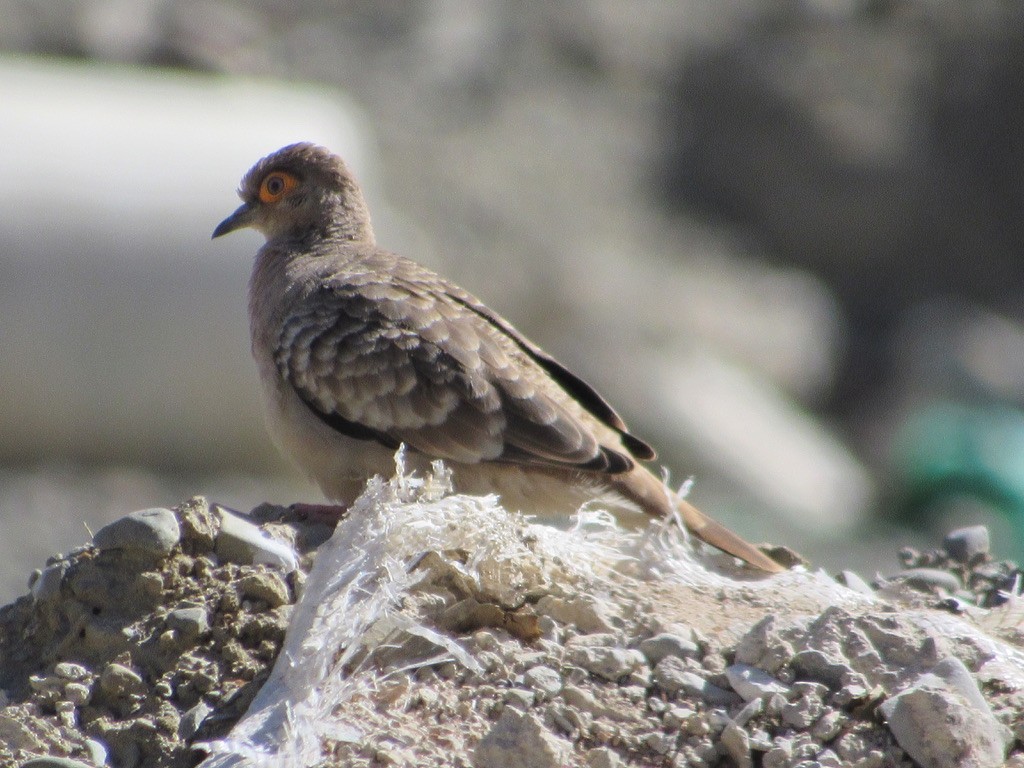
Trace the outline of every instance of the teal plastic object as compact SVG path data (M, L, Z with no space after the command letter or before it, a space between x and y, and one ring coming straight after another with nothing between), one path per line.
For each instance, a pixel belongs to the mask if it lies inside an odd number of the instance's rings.
M944 501L967 497L982 502L1005 516L1010 521L1014 540L997 542L993 548L996 556L1024 560L1024 411L1002 404L973 405L951 402L940 402L922 408L909 419L898 441L897 470L904 478L903 508L909 518L923 520Z

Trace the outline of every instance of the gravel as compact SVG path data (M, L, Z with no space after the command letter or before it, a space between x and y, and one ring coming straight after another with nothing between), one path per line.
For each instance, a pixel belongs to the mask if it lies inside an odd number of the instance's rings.
M1022 708L1021 669L993 662L991 641L932 627L930 617L948 616L930 583L908 594L906 604L878 600L867 612L837 605L812 614L753 613L747 627L723 632L712 623L686 626L683 611L654 616L642 599L634 605L623 595L536 594L517 610L491 602L469 582L438 576L427 574L410 598L439 631L451 633L480 666L476 673L446 658L418 668L389 668L361 725L376 737L334 745L340 765L421 765L428 743L393 720L401 712L450 741L451 763L476 766L756 766L786 768L821 766L993 766L1021 760ZM6 696L0 711L0 764L18 766L182 767L195 765L194 746L227 734L266 680L282 642L297 592L327 532L277 507L259 507L246 523L249 542L272 542L278 565L258 564L250 548L218 546L226 513L197 498L170 512L178 526L168 524L165 513L129 516L98 544L52 560L35 579L31 593L0 610L0 683ZM967 558L929 555L927 568L946 567L962 583L978 583L969 574L991 563L972 549ZM155 560L153 520L160 531L180 530L171 549ZM548 622L516 623L511 617L526 610ZM931 596L933 613L916 614L918 602ZM988 601L986 581L970 603ZM516 627L535 627L526 638Z
M215 555L220 516L202 499L195 499L174 510L146 510L128 515L97 532L93 546L51 561L34 580L31 593L0 610L0 682L9 703L0 709L0 765L20 765L31 757L69 758L85 765L109 763L118 766L193 766L190 742L224 735L245 709L270 671L285 631L293 600L286 573L261 565L243 564ZM296 538L308 553L319 540Z

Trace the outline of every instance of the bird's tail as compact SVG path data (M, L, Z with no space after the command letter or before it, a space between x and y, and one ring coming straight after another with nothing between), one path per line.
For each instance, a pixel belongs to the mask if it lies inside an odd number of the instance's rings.
M616 490L639 505L646 513L662 516L671 513L671 506L675 507L687 529L694 535L706 543L742 560L753 567L769 573L778 573L787 570L757 548L699 510L680 497L644 468L638 468L616 478Z

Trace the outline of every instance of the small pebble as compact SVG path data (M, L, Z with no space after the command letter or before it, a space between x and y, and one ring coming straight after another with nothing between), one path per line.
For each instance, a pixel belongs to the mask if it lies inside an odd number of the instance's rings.
M621 768L625 765L619 755L610 749L603 747L602 748L594 749L587 752L585 757L587 768Z
M765 671L753 666L744 664L735 664L726 668L725 673L730 685L745 701L749 701L776 693L785 695L790 691L789 687Z
M565 765L571 750L571 744L551 734L533 714L520 712L510 707L506 707L497 721L479 743L473 755L473 768L560 768Z
M734 722L729 722L722 731L720 738L721 745L733 765L737 768L751 768L753 764L748 734Z
M822 768L844 768L844 764L835 752L829 749L824 749L815 756L814 762Z
M665 755L672 749L675 743L675 739L667 734L656 732L652 732L643 737L642 741L649 749L660 755Z
M728 705L735 704L739 699L738 695L712 684L697 674L687 669L681 659L669 655L656 665L652 678L654 684L660 689L671 695L682 692L688 695L698 696L711 705Z
M168 614L166 620L168 627L176 631L183 639L194 639L209 631L209 617L205 608L198 606L177 608Z
M85 746L90 758L95 765L100 766L106 765L108 760L108 751L105 745L97 739L90 738L85 740Z
M210 509L220 515L221 521L215 540L215 551L220 560L242 564L265 564L281 568L287 573L295 571L298 566L298 556L293 547L268 536L259 527L221 506L213 505Z
M126 666L116 663L109 663L99 676L99 684L102 691L108 695L117 697L144 693L146 689L145 683L140 675Z
M854 572L849 570L842 570L837 577L837 581L858 593L868 596L874 596L875 590L860 576Z
M549 595L545 595L537 602L536 611L539 615L548 617L561 624L575 627L586 634L603 633L608 633L612 631L613 627L609 618L605 613L601 605L591 597L585 595L573 598L565 599Z
M976 525L956 529L948 533L943 540L943 547L951 558L959 563L970 564L986 559L990 551L990 535L987 527L983 525Z
M524 674L524 683L535 691L539 701L550 699L558 695L564 686L561 675L551 667L540 665L527 670Z
M620 645L620 637L614 633L608 632L601 633L591 633L578 635L570 638L566 643L566 649L600 647L612 648Z
M151 508L137 511L116 520L97 531L93 538L94 544L101 550L119 549L158 558L167 557L181 539L181 530L177 517L172 510L164 508Z
M31 594L36 601L45 602L59 596L61 587L68 565L64 560L44 568L31 585Z
M20 768L93 768L88 764L74 759L63 757L37 757L20 764Z
M280 573L273 571L258 571L244 575L238 582L239 595L244 599L264 602L272 609L288 603L291 601L289 589L284 579Z
M64 691L64 695L66 700L76 706L81 706L89 703L91 699L91 691L89 687L81 683L73 682L66 685Z
M60 662L55 665L54 670L55 675L65 680L72 681L81 681L89 676L89 670L84 666L80 664L69 662Z
M588 690L572 685L566 685L562 691L561 696L565 703L570 706L579 710L585 711L593 715L597 716L604 712L604 708Z
M743 727L752 719L763 712L765 708L765 698L756 698L749 701L732 719L738 726Z
M664 713L662 719L665 727L671 730L681 730L683 725L695 714L695 710L685 707L674 706L667 709Z
M528 710L534 703L535 696L533 691L515 688L505 691L504 702L510 706L513 706L523 711Z
M700 652L698 645L691 640L676 634L666 633L661 633L643 641L639 645L639 649L653 666L667 656L675 656L679 658L695 658L699 656Z
M585 647L575 651L571 655L572 662L577 664L593 674L606 680L613 682L628 675L633 671L646 667L646 659L640 651L618 648L596 647Z
M788 768L792 755L791 750L778 745L765 752L762 758L762 768Z
M826 743L830 741L838 735L847 719L842 712L834 710L829 710L824 714L812 725L810 733L817 740L822 743Z
M823 708L821 701L812 697L801 697L783 707L781 714L783 721L794 728L801 730L807 729L822 714Z
M899 581L916 588L931 590L937 589L952 593L962 589L963 585L956 575L947 571L935 568L926 568L922 567L903 570L894 576L892 580Z

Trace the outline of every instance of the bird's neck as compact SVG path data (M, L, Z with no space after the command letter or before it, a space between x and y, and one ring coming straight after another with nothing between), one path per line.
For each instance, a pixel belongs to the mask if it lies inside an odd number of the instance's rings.
M352 190L347 195L332 199L331 213L321 219L327 223L320 227L314 227L314 235L330 242L341 245L350 244L364 244L372 246L375 242L375 238L368 209L359 190Z

